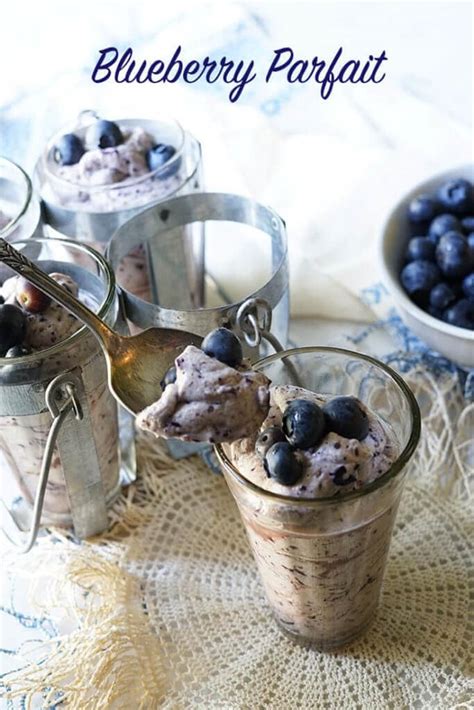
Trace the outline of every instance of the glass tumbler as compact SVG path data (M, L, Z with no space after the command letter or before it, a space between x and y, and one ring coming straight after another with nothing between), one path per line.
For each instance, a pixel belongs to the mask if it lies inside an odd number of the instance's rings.
M20 166L4 157L0 157L0 235L9 241L13 241L29 237L34 234L39 235L41 219L39 202L34 194L30 178Z
M387 366L365 355L335 348L312 347L285 351L258 362L255 368L267 375L274 384L297 384L313 392L329 396L355 395L386 423L393 434L399 455L388 471L361 489L333 497L311 498L293 498L264 490L250 482L233 464L228 446L217 446L216 451L227 482L238 506L259 571L268 602L280 627L293 639L313 645L322 651L349 643L365 631L373 619L377 608L395 519L407 470L407 464L418 443L420 431L420 414L415 398L401 377Z
M11 517L20 529L35 526L35 518L44 525L73 526L78 537L86 537L107 528L107 507L119 492L121 463L118 426L117 405L108 388L105 358L96 339L83 325L72 334L42 349L20 357L0 359L0 467L3 481L2 496L9 494ZM113 272L102 256L88 247L68 240L41 238L14 243L16 248L28 254L47 273L59 272L69 276L79 285L78 297L107 323L115 328L119 310ZM43 494L40 479L46 482ZM72 317L65 312L64 319Z

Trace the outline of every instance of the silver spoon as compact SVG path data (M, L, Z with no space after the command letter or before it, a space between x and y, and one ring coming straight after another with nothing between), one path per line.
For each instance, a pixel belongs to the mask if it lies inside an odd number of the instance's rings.
M192 344L199 346L202 338L188 332L162 328L150 328L137 335L131 336L120 335L107 326L100 318L80 301L6 241L0 238L0 260L68 310L91 330L98 340L104 353L107 364L109 387L115 398L132 414L137 414L152 403L158 400L161 395L160 382L169 367L186 346Z

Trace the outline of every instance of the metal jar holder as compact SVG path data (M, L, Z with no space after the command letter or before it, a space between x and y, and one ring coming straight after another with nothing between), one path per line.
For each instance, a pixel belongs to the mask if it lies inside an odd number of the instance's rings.
M123 258L141 244L145 244L152 255L154 268L152 284L156 278L157 289L152 289L153 302L146 301L126 290L120 289L126 315L135 326L143 329L152 326L171 328L188 331L204 336L212 329L221 326L232 328L244 339L249 349L247 353L253 360L259 357L258 350L263 337L275 350L282 350L286 342L288 329L288 272L286 230L283 220L271 209L245 197L223 193L194 193L162 202L142 212L120 227L113 236L106 251L106 256L116 274ZM176 284L193 291L193 275L186 272L186 264L182 260L183 246L179 239L179 230L183 232L183 239L187 239L186 230L194 224L209 221L232 222L253 227L268 235L271 240L272 275L262 286L243 300L211 308L170 308L159 304L178 300ZM277 332L272 332L272 316L278 306L281 312ZM166 242L167 253L164 257L159 240L171 232L174 236ZM170 263L176 270L170 276ZM162 287L165 281L168 285L165 294Z

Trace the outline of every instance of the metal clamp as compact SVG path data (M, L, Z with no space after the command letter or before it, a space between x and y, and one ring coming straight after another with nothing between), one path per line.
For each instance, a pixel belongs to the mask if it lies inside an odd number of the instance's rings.
M83 422L87 429L86 434L90 436L88 414L83 405L85 395L81 378L77 373L71 371L57 376L47 386L45 392L45 401L53 420L47 436L33 508L31 527L27 534L26 542L15 541L5 530L2 530L11 543L18 547L21 553L27 553L32 547L38 536L44 501L54 450L62 427L67 440L67 432L63 427L71 411L75 420ZM86 472L84 481L78 479L76 467L68 464L72 457L77 461L77 453L68 441L61 453L64 453L63 470L75 532L80 537L86 537L107 528L107 513L104 492L95 450L90 457L90 461L80 460L85 471L89 464L91 469ZM22 532L12 514L2 500L3 507L15 527ZM84 452L86 459L89 455Z
M238 329L242 334L248 346L254 348L260 345L262 338L266 340L273 348L278 353L285 350L276 336L270 332L272 320L272 310L270 305L264 298L249 298L241 304L236 314L236 325ZM293 363L285 358L281 358L290 373L296 385L301 386L301 381Z

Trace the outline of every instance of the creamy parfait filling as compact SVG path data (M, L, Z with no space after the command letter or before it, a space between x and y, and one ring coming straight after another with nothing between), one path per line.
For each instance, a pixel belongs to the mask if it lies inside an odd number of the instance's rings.
M266 376L253 370L242 358L242 349L236 336L225 328L218 328L205 338L201 347L188 346L176 360L162 382L163 396L139 415L137 421L140 427L164 438L174 437L187 441L206 441L210 443L227 443L230 460L244 477L263 489L290 496L311 498L336 495L344 491L356 490L370 483L390 469L398 454L396 440L388 425L356 398L351 396L326 397L292 385L272 385Z

